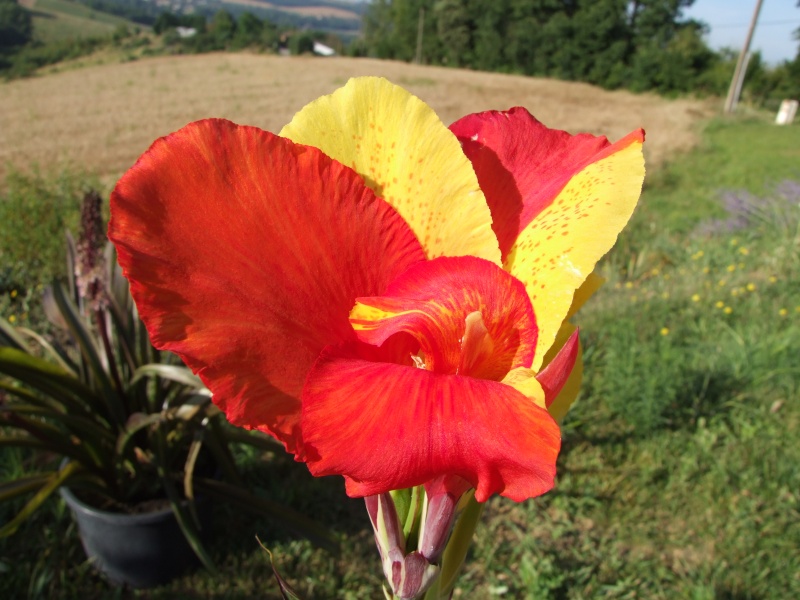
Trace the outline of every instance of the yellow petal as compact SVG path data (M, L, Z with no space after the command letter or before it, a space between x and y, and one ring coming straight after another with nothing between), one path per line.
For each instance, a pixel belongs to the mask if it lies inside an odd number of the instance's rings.
M572 302L567 315L564 319L569 319L577 313L580 309L606 281L603 277L592 272L578 289L575 291ZM558 344L553 344L553 347L558 347Z
M536 372L528 368L521 367L513 369L503 378L502 383L512 387L527 397L537 405L542 408L546 408L545 398L545 394L541 385L535 377Z
M619 233L630 218L640 194L644 175L644 164L641 139L633 136L631 142L613 154L588 166L572 178L547 209L543 211L522 231L509 252L504 268L524 283L532 301L539 329L539 336L533 369L538 371L546 352L550 348L561 325L569 313L575 292L593 270L597 262L613 245Z
M474 255L501 265L498 242L491 228L491 215L475 174L457 139L426 104L406 91L382 78L364 77L350 80L344 87L305 106L279 134L295 142L316 147L328 155L358 172L377 195L391 204L407 222L418 238L428 257Z

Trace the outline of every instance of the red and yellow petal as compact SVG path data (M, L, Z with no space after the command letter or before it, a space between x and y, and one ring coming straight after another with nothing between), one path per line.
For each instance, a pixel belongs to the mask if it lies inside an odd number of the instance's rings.
M496 493L517 501L540 495L553 487L555 463L560 446L560 431L546 410L513 388L502 383L453 375L444 375L417 368L358 359L330 347L312 369L303 392L303 426L306 462L313 475L344 475L349 496L365 496L422 484L441 476L459 476L476 488L475 498L482 503Z
M492 263L475 257L442 257L415 265L398 277L380 297L359 297L349 317L360 341L379 346L398 332L410 333L419 343L427 368L438 373L458 374L499 381L510 370L520 366L529 366L535 354L537 331L533 310L523 285L513 277Z
M546 353L550 348L575 299L575 293L594 269L597 262L614 244L618 235L630 218L640 195L644 174L644 162L642 154L643 131L632 134L601 152L605 157L587 166L571 178L549 206L543 209L522 231L512 245L504 261L504 268L524 283L533 304L539 328L539 338L533 368L538 370Z
M497 236L504 259L517 237L533 219L549 205L572 177L586 166L603 158L611 144L605 137L586 134L572 135L567 132L548 128L536 119L525 108L518 107L505 111L490 111L468 115L452 124L449 129L458 137L465 153L472 163L492 214L493 228Z
M408 223L424 247L427 257L473 255L500 264L500 255L496 238L491 227L491 214L470 162L464 155L458 141L429 106L405 90L379 77L354 78L333 94L319 98L302 109L279 134L296 142L314 146L358 172L377 195L391 204Z
M566 358L572 362L566 380L557 384L561 387L554 386L552 382L543 382L543 388L547 385L559 389L553 398L552 392L547 400L547 410L557 423L561 423L579 394L583 373L582 348L577 333L577 328L566 321L562 326L550 351L545 357L544 362L546 366L540 373L539 378L554 363L562 363L556 371L563 371L563 359ZM549 373L544 376L549 378L555 373Z
M546 362L546 366L535 376L544 390L547 408L550 408L565 386L574 369L580 353L580 345L577 328L565 323L564 332L573 329L572 333L550 360Z
M299 440L301 387L311 367L324 346L355 339L347 317L356 297L381 293L397 275L425 257L420 244L400 216L367 188L357 174L313 148L301 146L267 132L221 120L196 122L156 142L120 180L112 195L109 236L117 247L120 262L155 346L178 353L214 392L214 399L234 424L269 431L294 451Z

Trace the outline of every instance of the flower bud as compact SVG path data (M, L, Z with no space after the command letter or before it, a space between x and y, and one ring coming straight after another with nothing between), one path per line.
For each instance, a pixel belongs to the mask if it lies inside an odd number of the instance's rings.
M418 552L414 551L405 556L401 562L395 562L392 566L392 576L390 580L393 589L394 595L403 600L412 600L421 596L426 591L439 575L440 570L438 566L429 563L427 559Z
M427 499L424 505L418 548L421 554L430 562L434 563L438 562L450 536L457 513L457 506L461 496L472 486L465 480L456 476L441 477L426 483L425 487Z
M395 579L395 570L400 569L395 565L402 564L405 552L405 541L394 503L390 494L386 493L365 497L365 503L375 535L376 544L380 554L385 577L392 583Z

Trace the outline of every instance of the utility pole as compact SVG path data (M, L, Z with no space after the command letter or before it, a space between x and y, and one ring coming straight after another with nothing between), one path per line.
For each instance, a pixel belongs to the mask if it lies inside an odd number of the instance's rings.
M422 64L422 44L423 40L424 20L424 16L425 12L424 8L420 8L419 12L419 16L417 38L417 42L415 60L415 64Z
M733 113L738 102L747 68L747 60L750 46L762 4L762 0L757 0L756 6L752 17L746 39L743 47L738 58L732 81L731 82L725 104L724 111L727 114Z

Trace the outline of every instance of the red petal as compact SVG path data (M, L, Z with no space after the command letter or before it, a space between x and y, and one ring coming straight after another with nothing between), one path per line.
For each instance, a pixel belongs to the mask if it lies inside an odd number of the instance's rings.
M218 119L196 122L156 142L122 178L113 192L109 235L117 247L121 264L132 285L132 292L155 346L178 353L212 390L214 399L234 424L270 431L293 450L299 434L299 398L304 378L324 346L354 338L347 318L356 296L381 293L392 279L424 256L419 243L397 213L365 187L358 175L315 149L299 145L260 130Z
M548 408L558 395L569 377L577 359L580 347L578 331L576 330L569 338L553 359L536 376L545 393L545 401Z
M443 375L417 368L344 357L342 352L329 347L310 373L303 391L303 427L306 456L309 468L314 475L343 474L349 496L363 496L419 485L441 476L460 476L476 488L476 500L482 502L495 492L519 502L544 493L552 488L560 439L559 428L546 411L509 386L496 382L453 375Z
M612 145L604 136L597 137L589 134L572 135L567 132L548 128L537 120L524 108L517 107L505 112L491 111L466 116L449 126L462 143L463 150L471 161L492 213L494 231L498 238L502 255L504 259L517 235L550 203L572 177L586 166L599 160L628 145L632 139L642 139L643 133L640 129Z
M351 321L360 340L378 346L397 333L404 332L415 337L425 355L427 368L439 373L469 375L475 378L501 380L510 369L531 365L536 348L537 328L531 304L522 283L489 261L473 257L441 257L414 266L397 278L381 296L359 298L351 314Z

